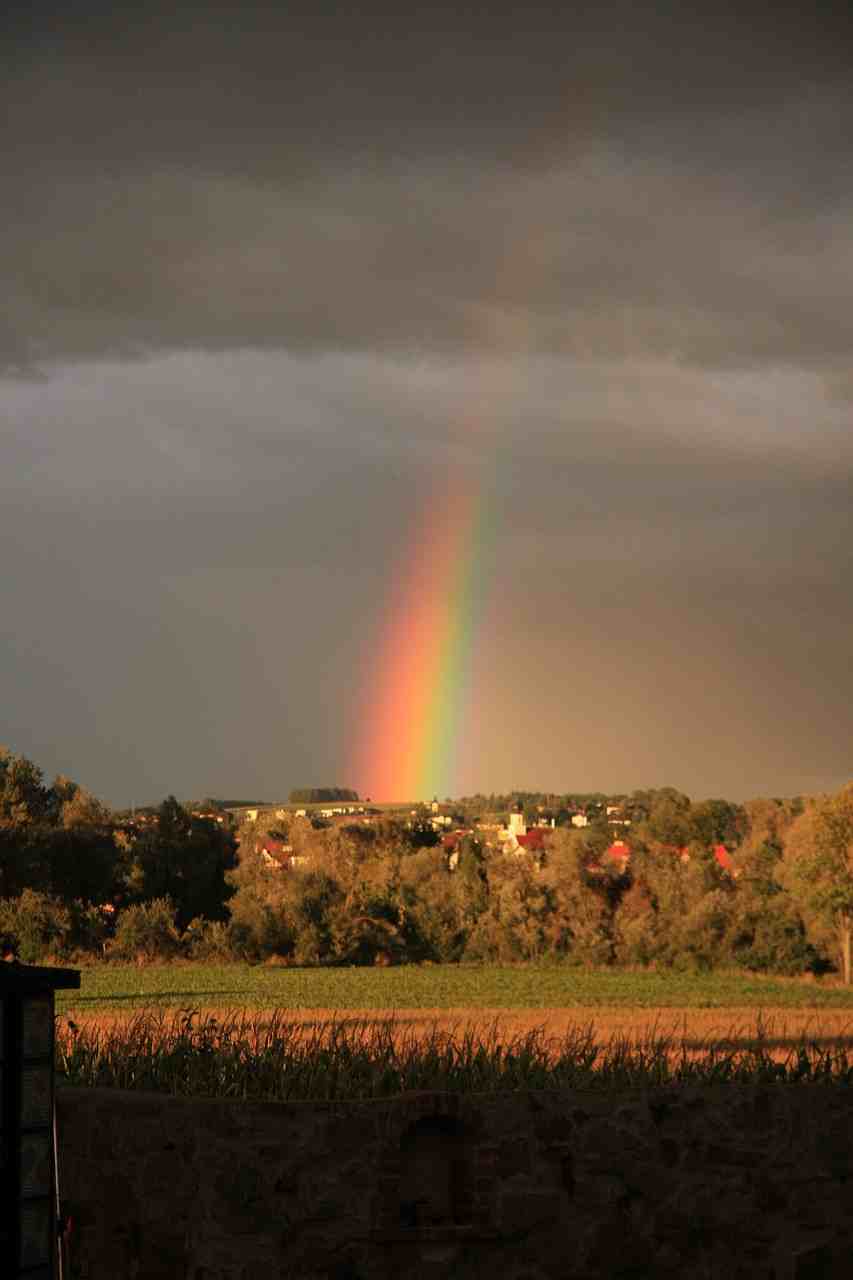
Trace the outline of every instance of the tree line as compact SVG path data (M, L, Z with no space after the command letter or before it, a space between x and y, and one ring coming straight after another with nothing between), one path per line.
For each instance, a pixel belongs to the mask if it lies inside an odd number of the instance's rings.
M359 799L358 792L349 788L335 787L327 787L323 788L300 788L291 790L289 797L289 803L294 805L340 803L358 803Z
M603 814L582 830L563 825L549 831L543 850L502 852L474 832L459 840L456 866L422 814L413 822L386 817L375 823L317 827L306 817L245 823L237 833L211 819L199 819L170 796L160 806L156 823L137 829L114 820L106 808L81 788L61 777L48 787L36 765L7 751L0 753L0 932L22 960L171 959L262 961L272 956L297 965L553 961L573 965L708 970L721 967L790 975L839 971L849 983L853 884L853 782L836 794L788 800L758 799L739 806L719 799L697 803L670 787L619 798L632 826L618 831L631 847L627 864L607 855L615 833ZM262 854L265 836L289 845L290 868Z

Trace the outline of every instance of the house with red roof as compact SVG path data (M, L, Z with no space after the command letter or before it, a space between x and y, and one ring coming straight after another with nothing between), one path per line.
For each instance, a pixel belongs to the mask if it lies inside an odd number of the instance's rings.
M621 864L621 869L624 870L630 859L630 847L626 842L620 839L613 842L606 851L605 856L612 864Z
M725 846L721 844L716 844L713 851L715 858L718 864L723 871L734 878L738 877L739 871L735 868L728 851Z
M455 870L458 864L460 851L459 846L463 838L474 833L469 829L458 828L454 831L441 836L441 845L443 849L448 856L448 870Z
M546 843L546 833L551 828L544 828L536 826L529 829L526 833L517 835L516 839L518 846L532 853L540 853L545 849Z
M270 869L279 870L291 864L292 845L282 840L270 836L266 836L256 842L255 850L262 858L265 865Z

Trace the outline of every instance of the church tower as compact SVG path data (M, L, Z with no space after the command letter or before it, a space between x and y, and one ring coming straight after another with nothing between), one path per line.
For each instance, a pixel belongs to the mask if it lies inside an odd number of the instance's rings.
M510 813L509 818L509 833L515 837L527 835L527 830L522 807L520 803L516 803Z

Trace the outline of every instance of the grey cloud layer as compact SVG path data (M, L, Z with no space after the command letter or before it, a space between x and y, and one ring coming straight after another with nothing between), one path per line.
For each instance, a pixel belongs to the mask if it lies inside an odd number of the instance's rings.
M529 566L530 556L558 564L625 560L632 573L646 574L661 562L735 570L749 550L760 576L793 580L841 577L850 564L849 515L853 442L846 406L821 396L819 379L793 374L718 375L655 364L595 367L542 357L513 360L509 377L502 361L390 361L373 356L305 358L246 353L232 356L194 355L126 365L68 366L46 385L25 381L9 386L0 415L0 516L8 543L57 545L59 557L76 539L79 562L133 565L135 574L163 564L182 571L338 565L355 572L384 561L388 540L401 537L431 493L439 502L449 475L466 471L493 511L505 574ZM71 544L61 538L62 527L75 530Z
M58 183L35 218L29 209L7 223L5 358L10 364L196 347L281 346L298 350L540 350L591 358L649 355L721 366L785 361L837 370L853 344L850 293L853 277L850 197L817 217L778 207L720 174L700 179L647 163L637 172L617 152L605 150L570 170L529 176L402 173L392 179L348 175L300 188L175 173Z
M68 19L19 47L6 85L8 130L2 269L8 306L0 326L0 359L20 370L56 360L179 349L282 346L295 350L537 350L599 358L651 354L714 367L792 361L836 371L851 348L853 176L849 165L853 94L845 72L842 18L722 18L716 10L640 22L632 6L583 9L570 20L559 6L532 9L524 24L496 9L463 18L439 11L305 15L226 20L214 5L196 19L148 21L120 32L103 14L73 28Z

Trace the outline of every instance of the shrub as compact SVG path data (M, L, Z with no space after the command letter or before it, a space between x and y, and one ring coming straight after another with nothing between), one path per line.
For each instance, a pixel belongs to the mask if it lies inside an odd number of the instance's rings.
M116 925L115 936L110 947L110 955L124 961L133 960L148 962L159 959L168 960L176 958L181 952L181 943L176 924L176 910L171 900L167 897L127 907L119 913Z
M506 855L495 859L488 871L488 898L486 909L479 914L468 935L463 958L473 961L509 963L539 959L545 951L548 918L553 912L554 889L540 881L528 856Z
M14 939L18 960L28 964L36 964L50 956L59 958L67 955L71 947L73 923L71 909L60 900L47 893L26 889L17 898L0 899L0 931Z
M732 914L730 896L723 891L716 890L708 893L684 915L674 939L676 945L672 960L674 968L683 971L708 972L727 959L724 942Z
M418 957L440 963L458 962L464 947L467 923L475 914L470 910L471 896L468 884L460 881L458 872L448 873L445 851L436 848L420 850L407 856L401 865L400 880L401 903L404 907L406 935L412 938L413 950Z
M257 962L272 954L287 954L293 946L293 931L285 915L286 888L290 878L290 872L273 871L266 867L260 855L249 845L241 856L237 869L226 873L226 882L236 890L226 906L231 920L228 926L229 945L235 957L249 963Z
M221 962L234 961L237 957L234 946L235 940L232 934L232 927L221 921L210 921L198 916L189 923L181 942L185 952L190 959L197 962Z
M103 956L112 928L112 919L109 910L91 903L86 903L76 900L71 905L71 931L69 941L69 958L82 961Z
M298 930L295 937L293 948L293 959L295 964L301 966L313 966L318 964L326 958L327 952L323 935L317 925L306 921Z
M780 894L762 900L747 902L734 921L730 945L734 962L751 971L775 973L791 976L808 971L817 971L820 967L820 953L808 939L804 923L793 904L788 901L786 895Z

